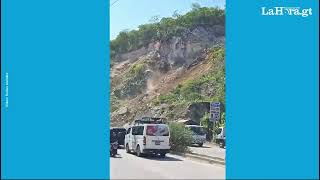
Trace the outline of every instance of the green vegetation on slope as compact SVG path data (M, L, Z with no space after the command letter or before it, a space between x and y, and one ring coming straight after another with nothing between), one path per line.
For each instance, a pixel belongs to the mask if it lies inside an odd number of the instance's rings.
M124 31L120 32L116 39L112 40L110 43L110 53L112 58L119 53L123 53L138 49L144 46L147 46L150 42L158 40L166 40L174 36L180 35L185 32L199 26L206 26L211 27L215 25L225 26L225 11L221 9L217 8L207 7L201 7L194 4L192 10L184 15L180 15L176 13L173 14L173 17L163 18L158 22L148 24L140 25L137 30L128 31ZM158 21L156 17L154 21Z
M147 75L149 75L145 72L146 70L146 65L143 63L136 63L138 64L134 64L125 75L123 80L121 84L116 87L114 91L114 94L117 98L122 99L140 94L145 90L147 81Z
M211 63L213 63L210 72L203 75L198 79L189 80L183 83L178 85L173 91L168 94L164 95L160 95L155 103L158 104L165 103L172 104L176 104L192 102L202 102L219 101L224 104L225 98L225 68L224 64L225 54L224 48L220 47L212 50L208 57Z
M139 64L134 64L130 69L128 75L127 73L127 77L138 77L138 78L144 75L145 68L145 64L141 63L137 63Z

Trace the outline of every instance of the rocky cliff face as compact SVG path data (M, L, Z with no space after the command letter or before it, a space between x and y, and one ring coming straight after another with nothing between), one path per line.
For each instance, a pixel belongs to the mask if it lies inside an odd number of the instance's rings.
M217 31L224 31L224 28L220 26L215 26L211 28L199 27L187 33L183 34L183 36L178 37L174 37L164 42L160 45L159 52L161 60L165 61L172 66L187 66L191 64L195 61L198 56L200 56L204 49L211 48L218 44L224 43L224 37L221 33L217 33Z
M225 27L218 25L211 27L200 26L192 30L186 29L181 36L175 36L166 40L151 42L147 47L143 47L137 50L122 54L117 54L114 61L119 62L128 61L133 62L139 59L140 57L148 55L150 59L151 58L158 61L163 61L167 63L172 66L176 65L180 65L191 64L194 59L201 53L203 49L209 48L213 47L218 44L224 44L225 40Z
M185 81L199 77L206 72L210 71L211 65L206 64L205 60L208 53L208 49L223 45L225 41L224 33L225 31L223 26L218 26L208 27L200 26L191 30L186 30L180 36L176 36L163 40L149 43L148 47L143 47L137 50L123 54L117 54L115 57L115 63L111 69L111 123L119 124L123 124L130 121L139 116L147 115L154 116L171 116L167 113L173 109L182 116L187 115L188 106L177 106L173 107L165 103L156 105L151 103L161 95L169 92L178 86L177 85Z

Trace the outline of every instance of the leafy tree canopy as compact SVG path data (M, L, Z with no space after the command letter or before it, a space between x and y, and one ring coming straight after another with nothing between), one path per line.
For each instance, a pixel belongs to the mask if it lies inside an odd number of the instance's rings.
M187 30L193 29L198 26L207 26L220 25L224 26L225 22L225 11L216 7L202 7L198 4L194 3L191 11L181 16L176 10L171 17L161 18L159 16L155 16L150 19L151 23L140 25L137 30L133 30L131 31L125 30L119 33L119 34L115 39L110 42L110 50L111 58L114 58L115 55L119 53L125 53L134 50L138 49L144 46L147 46L150 42L158 40L164 40L170 38L170 37L179 35Z

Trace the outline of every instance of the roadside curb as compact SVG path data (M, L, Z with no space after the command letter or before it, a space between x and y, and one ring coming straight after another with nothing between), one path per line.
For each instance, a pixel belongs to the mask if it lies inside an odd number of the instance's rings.
M210 159L214 159L215 160L224 162L226 160L224 159L219 157L215 157L201 154L192 152L190 153L186 153L189 154L202 157Z
M216 164L225 165L225 160L221 158L208 156L204 155L202 155L194 153L183 153L171 152L171 154L177 155L190 159L198 161L207 163L212 164Z

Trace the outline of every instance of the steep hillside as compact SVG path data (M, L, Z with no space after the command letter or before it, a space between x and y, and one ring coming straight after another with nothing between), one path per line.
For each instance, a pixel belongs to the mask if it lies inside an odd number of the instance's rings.
M157 38L151 36L149 40L144 40L145 45L141 46L133 46L124 50L119 45L119 39L116 39L118 46L113 47L111 73L111 125L117 126L122 125L135 119L141 116L148 116L165 117L169 120L177 120L180 118L192 118L198 121L208 110L208 102L213 101L219 101L224 103L225 80L224 63L224 26L221 22L216 20L220 18L222 10L211 8L201 8L193 10L185 15L171 19L176 23L171 23L171 29L180 29L179 33L162 34ZM199 16L214 17L215 21L209 18L200 22L192 20ZM179 25L180 20L191 19L192 25ZM130 44L130 38L122 39L122 34L120 37L122 44ZM161 22L148 25L151 26L160 27ZM155 32L160 32L156 28Z

